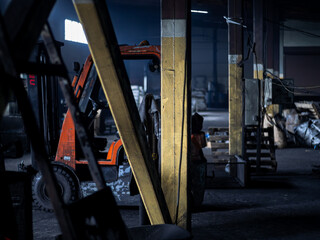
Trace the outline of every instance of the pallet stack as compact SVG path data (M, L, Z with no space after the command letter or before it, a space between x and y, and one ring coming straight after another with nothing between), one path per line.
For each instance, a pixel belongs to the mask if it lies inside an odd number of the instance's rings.
M229 148L229 132L228 128L209 128L209 140L211 145L212 155L212 163L215 164L226 164L230 161Z
M295 105L298 111L303 112L309 112L310 117L313 119L320 119L320 108L319 103L313 102L295 102Z
M270 171L276 171L277 167L277 163L275 155L275 150L273 134L273 128L265 128L261 130L261 145L260 162L260 166L261 170ZM247 126L245 130L245 159L246 159L250 169L253 171L257 166L257 126Z
M233 155L229 155L229 132L228 128L209 128L209 141L211 146L212 154L212 159L207 163L215 165L224 165L229 163L234 157ZM277 169L277 163L275 153L275 149L273 133L273 128L266 128L261 130L261 140L260 165L260 169L265 172L275 172ZM245 129L245 139L244 158L248 165L249 171L252 173L256 172L257 164L257 126L247 126Z

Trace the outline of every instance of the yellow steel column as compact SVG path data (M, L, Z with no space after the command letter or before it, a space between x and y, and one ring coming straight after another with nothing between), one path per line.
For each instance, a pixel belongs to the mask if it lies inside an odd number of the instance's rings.
M269 72L274 75L274 53L275 55L274 46L274 10L274 4L273 0L269 0L266 4L267 4L266 9L266 20L267 18L266 25L266 42L267 40L266 47L267 51L266 52L266 64L267 76L273 76L268 73Z
M189 134L190 106L190 50L189 41L190 33L189 28L190 0L162 0L161 40L161 183L172 220L172 221L184 228L189 228L190 222L190 218L188 214L188 157Z
M284 69L284 29L279 29L279 75L280 79L284 79L285 78Z
M278 67L279 59L276 58L279 54L279 35L277 31L279 29L279 25L274 23L278 21L277 17L277 13L275 9L275 5L274 0L270 0L266 2L266 39L267 43L266 52L266 77L264 85L266 91L270 91L268 95L265 91L265 96L264 105L265 105L267 114L273 116L279 113L279 104L272 104L272 97L273 99L272 90L272 78L274 78L273 74L278 76Z
M229 153L232 155L242 155L243 153L243 92L243 68L241 63L243 56L243 30L241 25L229 23L228 29L229 45ZM242 19L242 0L228 0L228 10L229 18L238 20Z
M104 1L82 0L74 0L74 5L80 20L84 28L86 34L90 49L101 83L118 130L120 135L133 173L135 178L151 224L156 224L171 223L171 219L166 204L156 169L152 160L150 151L147 147L146 137L133 96L130 85L123 62L120 56L120 52L107 7Z
M280 40L280 25L276 24L275 23L273 27L274 31L274 52L273 57L274 55L274 62L273 60L274 65L273 70L274 68L274 74L277 76L279 76L279 58ZM279 10L277 9L275 9L273 21L276 22L280 21L279 20Z
M253 2L253 36L255 44L255 48L254 65L253 67L254 71L253 77L256 79L263 80L263 69L264 71L263 60L264 57L263 52L263 45L264 41L263 40L264 34L263 15L264 17L263 0L256 0L254 1Z
M264 35L264 23L263 25L264 18L264 14L263 8L264 0L254 0L253 3L253 37L255 45L253 73L255 79L258 79L259 88L258 91L258 96L259 100L258 107L258 117L257 140L257 149L256 166L256 170L258 174L260 172L261 162L261 137L262 117L262 108L264 104L264 78L263 74L264 68L263 64L264 54L264 43L263 39Z

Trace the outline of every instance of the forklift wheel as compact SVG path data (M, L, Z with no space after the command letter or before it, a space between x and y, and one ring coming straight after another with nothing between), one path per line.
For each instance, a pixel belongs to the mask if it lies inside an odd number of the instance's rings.
M58 165L54 165L53 168L57 181L58 185L58 190L63 199L64 203L68 204L73 202L77 200L81 197L81 189L79 183L75 177L70 174L64 167ZM39 171L35 176L32 183L32 193L34 205L40 209L45 211L52 212L53 208L49 197L46 189L46 185L43 178L41 173Z

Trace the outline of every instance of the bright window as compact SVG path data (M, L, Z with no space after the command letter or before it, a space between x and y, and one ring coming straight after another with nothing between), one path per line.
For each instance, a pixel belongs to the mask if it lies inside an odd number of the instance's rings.
M65 19L65 40L81 43L87 44L87 40L82 27L81 23L67 19Z

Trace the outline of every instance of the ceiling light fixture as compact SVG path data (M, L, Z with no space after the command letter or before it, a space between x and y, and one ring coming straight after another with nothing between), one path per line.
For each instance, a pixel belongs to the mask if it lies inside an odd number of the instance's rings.
M208 11L198 10L191 10L192 13L199 13L204 14L208 14Z

